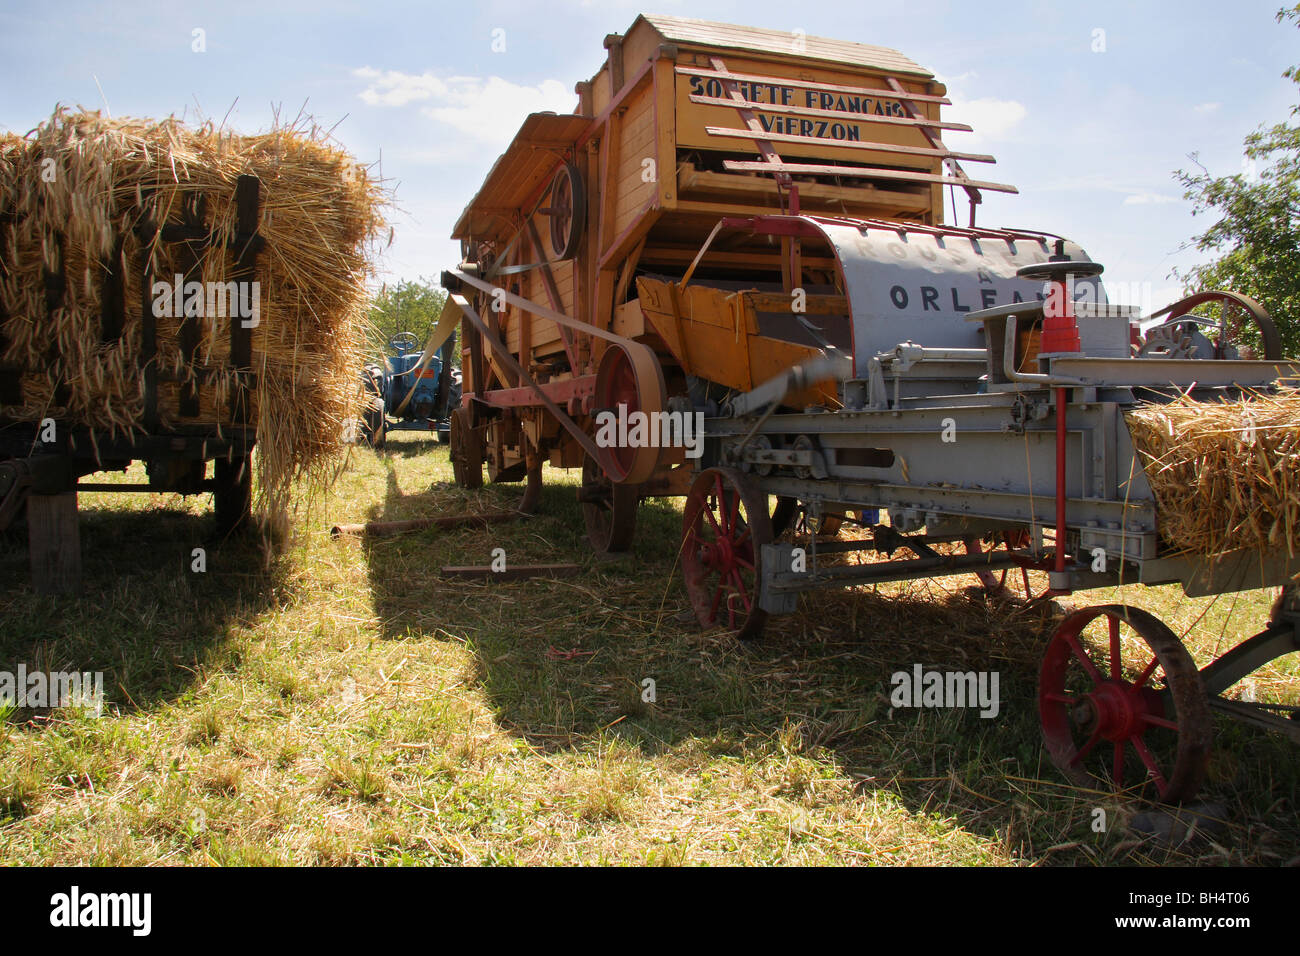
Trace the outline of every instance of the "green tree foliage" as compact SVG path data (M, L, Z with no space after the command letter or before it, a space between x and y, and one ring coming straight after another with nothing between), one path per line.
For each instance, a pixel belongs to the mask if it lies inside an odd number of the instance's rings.
M391 352L388 342L396 333L409 331L415 335L419 348L423 348L424 344L441 314L446 294L434 281L421 278L414 281L404 280L394 285L386 286L377 294L372 302L369 313L368 350L372 359L377 360ZM459 328L456 333L459 340Z
M1176 274L1190 292L1219 289L1240 292L1255 298L1272 314L1280 333L1285 355L1300 355L1300 126L1293 124L1300 111L1300 105L1291 109L1292 122L1255 130L1244 141L1246 162L1242 173L1213 178L1203 166L1197 174L1180 170L1175 174L1185 189L1184 197L1194 203L1193 215L1212 214L1220 218L1192 241L1195 249L1218 256L1213 261ZM1277 22L1294 21L1300 26L1300 4L1278 11ZM1300 86L1300 65L1282 74Z

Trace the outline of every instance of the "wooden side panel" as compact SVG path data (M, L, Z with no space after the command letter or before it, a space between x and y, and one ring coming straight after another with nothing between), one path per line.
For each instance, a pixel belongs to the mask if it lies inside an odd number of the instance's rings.
M620 142L616 152L617 159L608 179L609 188L613 190L613 221L605 224L606 243L629 227L655 195L656 187L654 172L658 163L653 84L646 83L632 100L619 125Z

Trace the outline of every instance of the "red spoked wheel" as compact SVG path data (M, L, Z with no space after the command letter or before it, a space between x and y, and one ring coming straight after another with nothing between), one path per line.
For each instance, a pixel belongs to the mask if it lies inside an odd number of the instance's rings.
M654 474L660 459L660 441L649 432L658 424L649 419L638 431L635 424L642 412L649 416L666 408L666 388L661 365L654 351L647 346L635 342L609 343L600 361L594 391L594 401L597 409L596 442L605 449L604 467L615 483L642 484ZM602 429L603 413L611 413L616 427L620 415L626 419L625 429ZM617 440L609 442L605 437L612 431ZM621 433L625 430L627 440L623 442Z
M759 493L743 473L729 468L706 469L695 479L684 507L682 552L681 557L686 589L701 628L724 626L741 638L757 637L768 616L758 605L761 580L761 548L772 540L766 495Z
M1152 318L1163 317L1165 321L1147 331L1138 354L1168 355L1175 358L1194 357L1194 350L1189 353L1182 337L1198 326L1216 334L1212 340L1215 360L1230 357L1229 347L1234 349L1246 339L1256 338L1266 360L1279 360L1283 358L1281 339L1275 323L1266 309L1251 297L1239 293L1217 290L1196 293L1152 314ZM1204 317L1193 314L1193 310L1205 306L1212 315Z
M1190 798L1204 781L1212 734L1208 697L1192 658L1171 630L1148 612L1124 605L1102 605L1078 611L1065 619L1051 639L1041 665L1039 688L1039 710L1044 740L1052 761L1074 784L1092 788L1101 783L1118 790L1150 784L1163 802L1174 802Z

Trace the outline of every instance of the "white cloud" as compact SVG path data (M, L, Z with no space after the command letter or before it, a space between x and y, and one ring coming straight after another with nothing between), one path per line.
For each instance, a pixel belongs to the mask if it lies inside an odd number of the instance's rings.
M1170 196L1146 191L1139 191L1126 196L1123 202L1124 205L1138 205L1174 203L1179 201L1177 197Z
M486 143L505 145L527 114L545 111L568 113L576 107L576 95L564 84L555 80L546 80L535 87L517 85L497 77L490 77L486 81L476 78L458 78L444 104L423 109L424 113Z
M379 71L367 66L353 71L355 76L371 82L359 95L363 101L372 106L401 106L415 100L422 100L446 94L447 86L445 82L429 73L417 75L403 73L399 71Z
M951 119L968 124L974 128L974 135L982 140L996 140L1004 137L1023 121L1027 114L1027 108L1019 101L984 98L965 100L953 96L951 106L944 113L945 119Z
M528 113L546 111L569 113L576 107L576 96L569 87L557 80L549 79L534 86L516 84L496 76L486 78L459 76L440 78L428 72L416 75L395 71L380 71L367 67L354 70L354 75L369 82L359 96L371 106L403 106L413 102L429 102L420 110L424 114L484 144L505 145Z
M1220 108L1222 104L1218 102L1207 102L1199 104L1194 107L1194 111L1198 113L1205 114L1215 112Z

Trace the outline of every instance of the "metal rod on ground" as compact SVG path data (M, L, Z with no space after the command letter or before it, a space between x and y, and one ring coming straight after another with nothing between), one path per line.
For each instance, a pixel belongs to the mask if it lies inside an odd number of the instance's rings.
M442 577L456 577L503 581L509 581L542 577L553 578L575 576L582 570L578 564L554 564L552 565L518 566L497 570L490 566L445 566L440 569Z
M520 511L492 512L475 515L459 515L386 522L370 522L363 524L342 524L331 527L330 531L331 537L338 537L342 535L362 535L370 537L383 537L408 531L419 530L434 527L445 529L463 527L476 527L494 523L516 520L524 516Z

